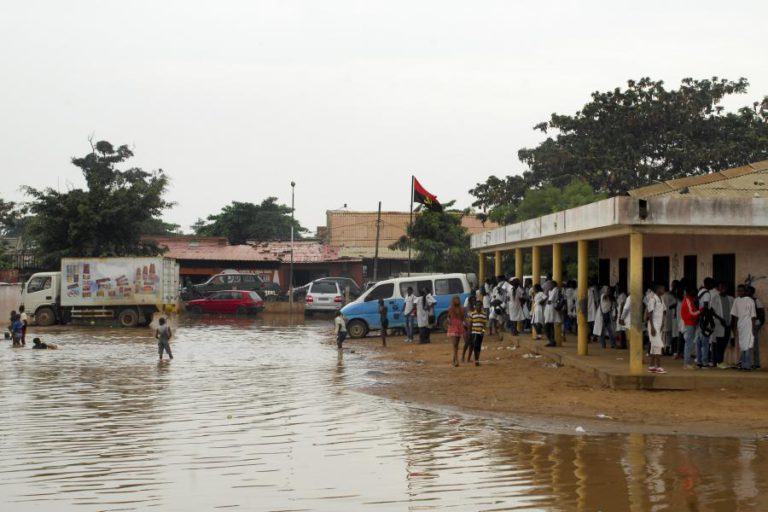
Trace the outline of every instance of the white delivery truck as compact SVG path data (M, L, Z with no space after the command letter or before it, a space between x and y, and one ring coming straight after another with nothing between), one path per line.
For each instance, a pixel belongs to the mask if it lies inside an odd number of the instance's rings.
M179 266L174 259L159 257L116 257L112 258L62 258L60 272L42 272L33 274L23 287L22 302L27 313L32 315L35 323L43 326L69 322L103 323L116 322L119 326L130 327L148 324L152 319L153 313L161 311L174 311L179 299Z

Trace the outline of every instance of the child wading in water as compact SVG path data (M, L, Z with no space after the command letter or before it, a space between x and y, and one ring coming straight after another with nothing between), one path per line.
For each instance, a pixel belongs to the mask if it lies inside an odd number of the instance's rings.
M167 352L169 359L173 359L169 341L172 335L172 332L170 328L166 323L166 318L160 318L158 327L155 336L158 341L158 346L159 360L162 361L163 355L163 351Z
M343 349L343 343L346 338L347 334L346 323L341 311L336 311L334 321L334 326L336 337L337 345L338 349Z
M381 333L382 345L386 348L386 340L388 325L388 309L385 304L383 299L379 299L378 304L378 309L380 317L381 329Z

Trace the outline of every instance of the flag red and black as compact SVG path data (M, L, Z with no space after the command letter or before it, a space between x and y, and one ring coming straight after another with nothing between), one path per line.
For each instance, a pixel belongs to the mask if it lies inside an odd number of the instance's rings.
M435 195L428 192L419 182L414 176L413 179L413 202L421 204L430 211L438 212L442 212L442 206Z

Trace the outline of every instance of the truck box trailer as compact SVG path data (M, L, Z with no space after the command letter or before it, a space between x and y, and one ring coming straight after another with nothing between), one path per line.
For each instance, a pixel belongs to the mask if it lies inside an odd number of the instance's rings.
M116 320L119 325L127 327L148 324L155 312L175 310L179 297L179 267L175 260L162 257L117 257L113 258L63 258L60 272L42 272L33 274L25 284L22 294L22 303L37 325L48 325L81 321L92 321L108 319Z

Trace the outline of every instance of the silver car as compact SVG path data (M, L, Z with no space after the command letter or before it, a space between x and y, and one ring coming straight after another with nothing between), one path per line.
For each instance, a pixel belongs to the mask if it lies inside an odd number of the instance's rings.
M331 281L320 280L312 282L308 286L307 293L305 299L305 311L310 313L323 311L332 312L341 309L344 305L344 301L343 292L337 282Z

